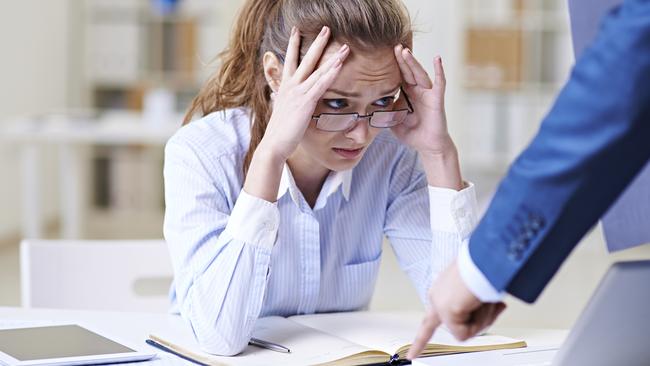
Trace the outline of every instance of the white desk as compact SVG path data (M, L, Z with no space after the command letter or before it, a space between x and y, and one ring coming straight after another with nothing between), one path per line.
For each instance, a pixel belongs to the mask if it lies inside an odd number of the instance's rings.
M74 323L95 331L110 338L114 338L134 349L158 352L160 357L151 361L143 363L134 363L134 365L196 365L173 355L161 352L145 343L145 341L150 334L174 334L180 341L191 340L193 336L189 327L179 316L164 314L113 312L78 311L66 310L31 309L0 307L0 324L18 322L41 322Z
M13 308L0 308L0 323L11 321L47 321L75 323L119 340L138 350L152 350L150 346L144 343L149 334L174 334L175 340L182 342L186 339L190 345L193 336L189 327L179 316L164 314L132 313L122 312L103 312ZM525 340L530 346L545 346L561 344L568 332L561 330L529 329L503 328L493 330L493 332L506 336ZM194 365L175 356L164 353L159 353L159 359L148 362L147 364L163 365ZM405 316L414 316L413 312L405 313Z
M163 146L169 138L180 126L181 116L155 125L145 123L140 114L124 112L105 113L102 117L78 117L72 118L60 115L26 118L19 118L9 122L0 135L5 140L10 143L17 143L20 147L22 176L22 237L32 239L43 238L43 229L41 159L41 150L43 146L58 146L58 153L60 197L62 224L62 238L75 239L79 238L81 216L80 211L83 188L79 183L81 161L79 151L79 146L128 145Z

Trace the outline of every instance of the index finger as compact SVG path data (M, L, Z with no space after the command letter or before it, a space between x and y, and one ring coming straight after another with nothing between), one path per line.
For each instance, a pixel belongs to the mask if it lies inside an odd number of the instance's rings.
M299 48L300 41L299 32L296 26L293 26L291 32L288 44L283 69L283 77L291 77L295 72L297 68Z
M305 80L314 70L328 43L330 32L330 27L324 26L319 34L311 44L305 56L298 67L295 74L297 78L301 81Z
M434 64L435 76L434 85L440 88L444 91L446 86L446 79L443 66L442 63L442 58L438 55L434 60Z
M415 79L416 84L423 87L427 89L432 89L433 85L429 76L427 72L417 60L410 49L406 48L402 50L402 56L405 62L412 72Z
M402 55L403 45L397 45L394 49L394 53L403 78L406 83L410 85L416 85L415 77L408 66L407 66L405 61Z
M417 336L416 336L415 340L411 346L407 355L407 359L412 360L421 354L421 353L426 346L435 331L440 325L441 321L435 309L431 309L427 315L424 319Z

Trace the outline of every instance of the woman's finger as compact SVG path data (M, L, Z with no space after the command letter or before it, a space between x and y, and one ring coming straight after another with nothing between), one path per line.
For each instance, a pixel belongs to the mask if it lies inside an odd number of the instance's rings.
M291 33L288 44L283 68L283 79L289 78L293 76L297 68L298 59L300 44L300 37L298 28L294 26L291 31Z
M336 54L332 55L327 61L311 74L303 84L304 90L310 90L318 80L331 69L339 59L341 63L346 59L349 54L349 45L345 44L340 47Z
M336 57L331 67L319 77L315 81L313 86L309 90L306 95L310 100L316 100L320 98L327 90L331 86L338 75L341 69L343 59Z
M305 56L298 67L294 75L300 81L305 80L314 70L327 45L330 34L330 27L324 26L319 34L310 46Z
M439 88L444 92L444 91L446 87L446 79L443 66L442 64L442 60L440 56L437 56L434 60L434 68L435 74L434 85Z
M425 69L421 65L415 58L411 51L407 48L402 51L402 55L406 63L412 72L415 79L416 84L421 87L428 89L430 89L433 87L431 79Z
M394 49L395 56L403 78L406 83L410 85L416 85L415 77L406 63L402 55L403 45L397 45Z

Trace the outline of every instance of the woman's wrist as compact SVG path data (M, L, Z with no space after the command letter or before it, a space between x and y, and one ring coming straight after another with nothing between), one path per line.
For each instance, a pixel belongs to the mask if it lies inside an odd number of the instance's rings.
M418 147L417 150L421 155L440 156L444 156L457 155L457 150L452 138L447 132L443 134L437 135L433 138L429 139L425 146Z
M430 186L453 189L458 191L462 189L463 185L457 149L450 138L450 143L443 148L431 149L427 149L418 151L421 160L426 174L428 183Z
M253 155L253 159L257 158L259 160L273 167L283 167L287 159L273 144L268 142L264 139L262 139L256 149Z
M254 153L245 179L244 190L251 195L265 200L269 202L275 202L277 199L277 195L284 165L286 161L283 157L272 150L267 148L265 144L260 143Z

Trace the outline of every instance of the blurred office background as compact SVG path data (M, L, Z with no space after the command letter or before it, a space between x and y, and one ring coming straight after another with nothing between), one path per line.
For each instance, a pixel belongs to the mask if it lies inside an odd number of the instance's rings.
M159 1L137 0L26 0L2 3L0 15L0 78L3 84L0 113L0 306L20 306L20 239L161 239L163 211L162 153L165 140L180 126L182 113L204 80L216 69L211 59L225 46L233 18L242 1L206 0ZM568 14L565 0L405 0L417 29L414 52L433 74L430 62L437 53L443 56L448 82L447 105L450 128L460 150L465 178L476 183L481 207L486 207L498 182L515 156L527 145L567 77L573 62ZM499 321L502 326L569 328L610 262L616 259L650 257L648 246L608 256L598 227L581 244L534 308L509 298L510 311ZM422 308L387 245L371 309L391 310Z

